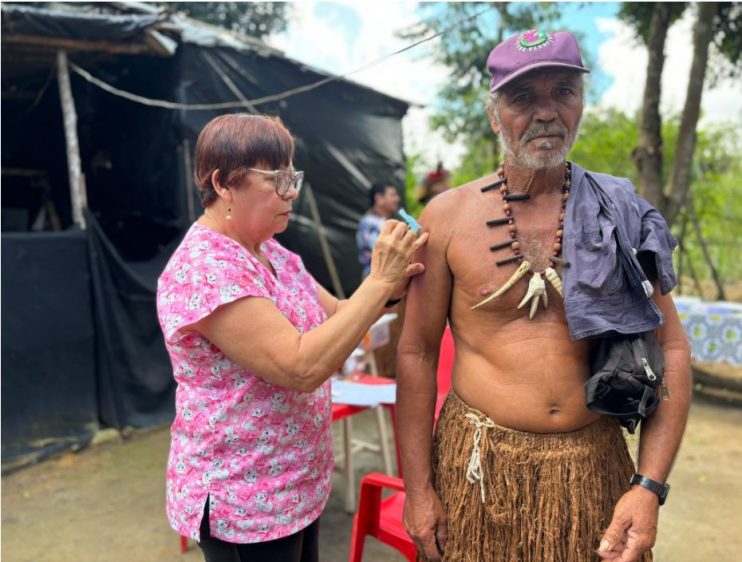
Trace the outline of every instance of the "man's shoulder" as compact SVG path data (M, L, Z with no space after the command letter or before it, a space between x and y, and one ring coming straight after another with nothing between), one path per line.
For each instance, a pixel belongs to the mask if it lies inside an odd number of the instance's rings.
M496 173L492 173L448 190L432 199L425 208L421 216L443 216L450 217L454 214L464 210L467 203L473 200L473 196L481 193L481 188L486 186L497 180L498 178Z
M632 209L641 215L655 209L639 192L632 180L628 178L604 173L590 171L580 168L582 174L589 173L604 192L608 194L612 201L622 209ZM576 177L573 170L573 180Z
M590 174L600 187L608 192L628 196L637 194L637 189L633 182L628 178L585 169L580 167L580 168L584 174Z

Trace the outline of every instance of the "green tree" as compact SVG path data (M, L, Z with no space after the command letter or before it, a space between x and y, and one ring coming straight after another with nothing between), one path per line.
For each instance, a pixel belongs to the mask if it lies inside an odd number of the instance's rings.
M282 2L166 2L158 4L165 8L182 12L189 17L222 27L241 34L259 38L274 32L285 31L287 14L290 4Z
M681 16L688 7L685 3L625 3L619 15L633 27L638 37L643 40L648 50L647 73L640 124L640 133L633 156L638 172L639 185L642 193L664 216L671 225L687 201L692 180L694 155L697 140L696 129L700 113L701 100L710 60L716 54L716 62L711 66L717 68L716 74L739 75L741 67L739 57L742 47L739 28L742 24L742 7L733 3L701 2L694 6L696 20L693 33L693 58L679 132L676 140L675 155L669 168L665 168L663 157L662 119L660 114L661 80L665 58L664 49L669 26Z

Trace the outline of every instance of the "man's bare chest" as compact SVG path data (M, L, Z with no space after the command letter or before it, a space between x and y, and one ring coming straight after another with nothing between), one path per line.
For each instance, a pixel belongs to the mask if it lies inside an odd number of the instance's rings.
M515 221L508 220L494 198L489 201L483 197L481 203L470 207L467 220L460 220L454 225L447 253L447 259L454 281L454 295L461 305L473 306L510 282L511 288L485 306L484 311L511 311L516 309L528 292L529 284L543 281L546 294L542 304L550 300L561 307L561 298L552 284L545 278L544 271L550 267L559 274L562 269L558 259L555 264L554 259L560 250L561 238L559 215L561 208L558 200L545 199L538 207L526 208L526 203L513 204ZM517 279L513 280L513 274L523 266L524 262L528 262L528 269ZM514 221L517 229L510 228ZM533 281L535 273L540 279Z

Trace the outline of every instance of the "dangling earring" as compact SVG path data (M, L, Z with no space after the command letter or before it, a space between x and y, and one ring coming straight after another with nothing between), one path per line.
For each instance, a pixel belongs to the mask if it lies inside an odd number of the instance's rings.
M231 211L231 207L228 207L227 212L227 216L226 214L225 218L227 221L231 221L232 220Z

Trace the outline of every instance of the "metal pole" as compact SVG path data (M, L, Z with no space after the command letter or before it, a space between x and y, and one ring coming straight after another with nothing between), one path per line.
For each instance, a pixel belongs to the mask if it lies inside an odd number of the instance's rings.
M87 228L84 215L87 199L81 169L81 163L77 133L77 118L70 80L67 56L66 51L60 50L57 54L57 75L65 134L69 181L71 197L73 221L82 229Z

